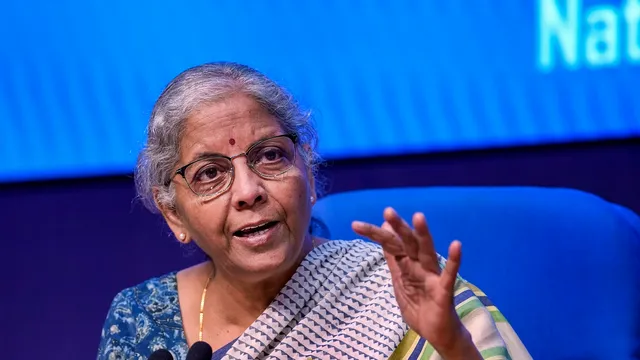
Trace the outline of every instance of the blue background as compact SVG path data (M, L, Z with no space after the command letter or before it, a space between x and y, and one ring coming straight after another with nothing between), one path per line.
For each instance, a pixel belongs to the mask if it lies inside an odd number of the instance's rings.
M581 63L569 67L562 63L558 46L551 49L557 65L543 72L538 64L540 7L545 1L413 1L401 2L337 1L255 1L250 6L238 1L192 1L188 2L124 1L33 0L2 3L0 13L1 50L0 63L0 181L130 173L144 140L144 130L153 102L167 82L185 68L208 61L228 60L251 64L291 90L313 112L320 135L320 151L325 158L334 159L629 137L640 135L640 103L637 90L640 79L640 66L624 57L625 23L620 21L621 51L615 65L597 68ZM605 4L620 8L618 1L578 1L582 20L590 6ZM564 12L566 0L548 0ZM582 26L578 39L581 44L588 29Z

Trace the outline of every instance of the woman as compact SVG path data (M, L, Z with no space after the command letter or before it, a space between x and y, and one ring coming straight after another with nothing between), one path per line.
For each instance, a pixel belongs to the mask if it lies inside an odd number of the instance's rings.
M390 208L384 211L382 227L355 221L353 231L376 242L325 240L312 236L309 230L313 205L317 200L315 133L308 117L285 90L252 68L232 63L212 63L188 69L173 80L157 100L149 122L147 144L139 159L135 180L140 195L150 209L159 211L180 243L194 242L210 259L191 268L152 279L118 294L113 301L103 329L98 359L146 359L155 349L168 349L176 359L183 359L191 344L203 340L215 350L213 358L244 359L261 358L374 359L401 358L488 359L528 358L528 354L507 322L480 292L457 276L461 256L460 242L451 243L447 262L436 253L423 214L414 214L411 227Z

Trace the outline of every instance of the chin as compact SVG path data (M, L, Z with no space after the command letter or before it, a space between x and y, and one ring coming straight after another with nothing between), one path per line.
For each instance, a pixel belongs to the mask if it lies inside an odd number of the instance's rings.
M281 274L293 271L293 267L297 267L303 256L303 248L302 244L297 246L287 242L282 242L262 249L254 248L244 248L240 249L236 248L234 266L238 271L243 273L242 277L246 277L250 279L261 280L276 277Z

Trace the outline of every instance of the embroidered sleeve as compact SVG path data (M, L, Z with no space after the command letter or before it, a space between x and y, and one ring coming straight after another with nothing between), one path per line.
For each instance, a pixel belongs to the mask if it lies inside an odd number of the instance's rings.
M144 357L136 353L136 324L134 310L132 304L134 294L130 288L117 294L112 303L108 312L102 331L100 344L98 352L97 360L134 359L144 360Z

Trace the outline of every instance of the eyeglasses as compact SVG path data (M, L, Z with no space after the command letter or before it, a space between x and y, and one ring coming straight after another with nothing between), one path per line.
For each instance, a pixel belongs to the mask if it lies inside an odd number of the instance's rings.
M263 139L251 145L245 152L229 157L221 155L214 155L203 157L191 162L176 170L174 176L178 174L184 178L191 191L198 196L212 199L226 192L234 181L234 166L232 162L236 157L246 156L248 167L255 173L265 179L272 179L286 172L294 166L298 137L294 134L285 134Z

